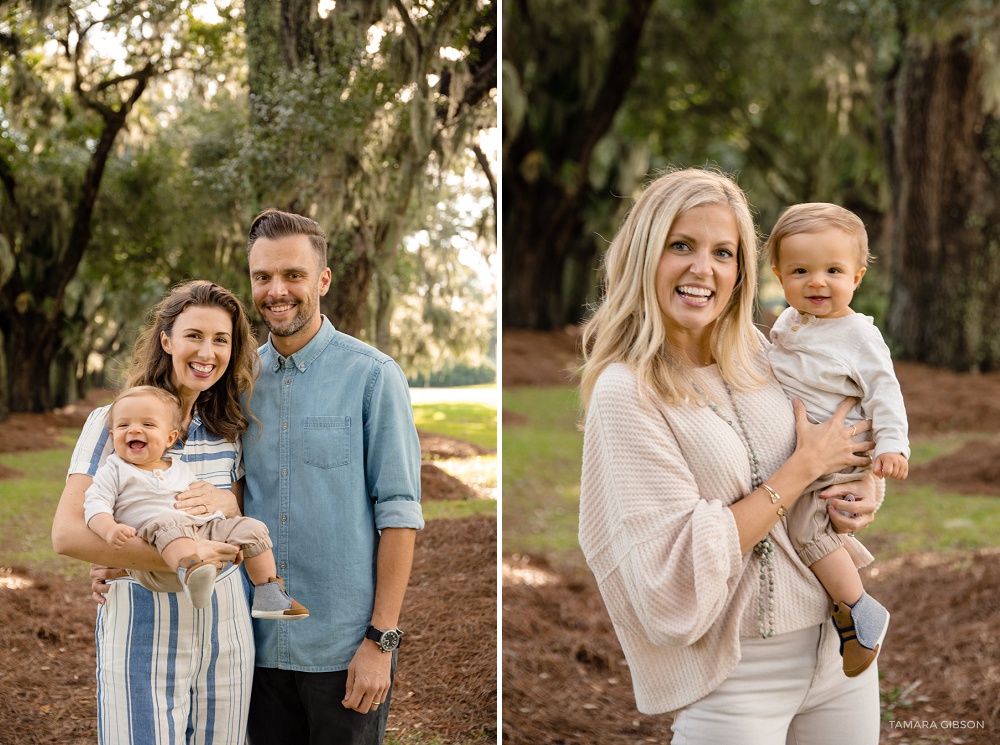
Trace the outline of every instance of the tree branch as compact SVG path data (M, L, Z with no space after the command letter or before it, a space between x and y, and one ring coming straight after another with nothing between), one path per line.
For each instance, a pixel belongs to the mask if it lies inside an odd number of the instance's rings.
M417 60L421 60L423 55L423 43L418 30L407 10L400 0L392 0L392 5L396 8L400 15L404 26L405 35L413 46Z
M16 211L17 203L15 194L16 186L16 179L13 171L5 158L0 158L0 181L3 185L12 206Z
M630 0L626 14L616 36L612 53L605 68L607 73L590 111L590 124L583 133L583 138L579 145L580 167L577 179L581 184L588 178L590 157L599 140L606 134L634 79L638 64L637 60L641 37L654 0Z
M151 68L155 68L158 63L154 60L150 60L145 67L129 74L120 76L101 82L90 91L92 93L97 93L124 82L144 78L148 79L150 75L148 71Z
M488 159L478 144L473 144L471 148L475 156L489 183L493 201L495 214L499 214L497 210L498 193L497 190L497 182L492 170Z
M483 100L497 85L497 31L495 27L490 29L489 33L472 48L478 53L476 63L469 66L472 76L472 82L463 93L462 105L473 107Z
M90 105L98 104L98 109L108 112L104 119L105 125L86 171L79 199L75 207L72 226L62 261L63 271L53 290L57 306L61 305L66 288L73 277L91 239L91 226L94 208L105 168L117 135L124 126L130 110L142 95L155 71L155 63L149 62L136 77L136 85L128 99L116 110L97 102L84 100Z

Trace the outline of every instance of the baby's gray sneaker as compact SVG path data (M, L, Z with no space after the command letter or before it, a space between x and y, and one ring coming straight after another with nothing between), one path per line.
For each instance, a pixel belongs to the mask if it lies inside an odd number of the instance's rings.
M267 583L256 586L254 590L254 597L251 613L254 618L274 620L297 620L307 618L309 614L308 610L289 596L285 589L283 580L279 577L269 578Z

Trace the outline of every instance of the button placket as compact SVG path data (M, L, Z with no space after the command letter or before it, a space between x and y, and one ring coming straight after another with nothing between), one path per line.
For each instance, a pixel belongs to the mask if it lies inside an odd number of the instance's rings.
M279 466L280 470L277 536L274 542L275 558L280 573L284 575L287 568L289 542L287 517L290 509L290 488L288 476L290 467L291 447L291 433L288 425L291 420L292 390L292 382L296 367L286 361L282 371L283 378L280 393L280 419L282 426L279 435ZM278 624L278 652L279 664L289 664L290 657L286 624Z

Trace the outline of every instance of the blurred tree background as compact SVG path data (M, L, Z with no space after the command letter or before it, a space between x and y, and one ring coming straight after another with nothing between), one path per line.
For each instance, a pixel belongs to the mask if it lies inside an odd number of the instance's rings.
M505 327L547 330L579 322L596 299L599 259L641 185L669 166L714 166L736 175L758 212L758 226L764 236L787 205L805 201L830 201L854 210L865 221L877 260L862 285L854 307L877 318L897 357L966 372L1000 368L1000 327L992 310L1000 285L1000 4L980 0L533 0L511 0L503 6L503 320Z
M414 380L484 382L495 377L496 315L495 271L496 247L497 8L492 0L245 0L144 0L137 2L62 0L0 0L0 420L13 411L41 412L71 402L88 389L118 379L148 308L174 283L192 277L212 279L234 290L249 305L244 239L252 217L269 205L312 216L327 232L334 282L322 308L336 326L392 354Z

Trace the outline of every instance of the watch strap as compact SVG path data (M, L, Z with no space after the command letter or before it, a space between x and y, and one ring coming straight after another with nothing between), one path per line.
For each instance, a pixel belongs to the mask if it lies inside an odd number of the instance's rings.
M369 625L366 631L365 637L375 642L384 651L392 651L386 649L383 645L383 637L387 632L376 628L372 625ZM401 645L403 634L402 630L397 628L393 630L397 639L397 643L393 649L397 648Z

